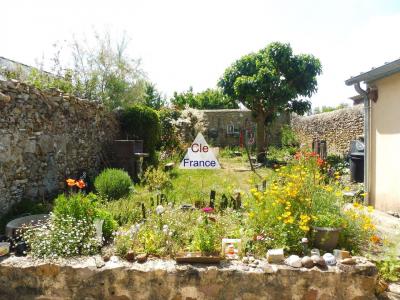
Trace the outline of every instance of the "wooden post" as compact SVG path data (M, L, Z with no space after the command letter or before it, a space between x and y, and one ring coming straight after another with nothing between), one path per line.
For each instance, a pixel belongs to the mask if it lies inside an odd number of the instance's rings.
M215 206L216 191L215 190L211 190L210 193L210 199L209 206L212 208L216 207Z
M146 211L144 203L142 201L141 206L142 212L142 216L143 220L146 220Z

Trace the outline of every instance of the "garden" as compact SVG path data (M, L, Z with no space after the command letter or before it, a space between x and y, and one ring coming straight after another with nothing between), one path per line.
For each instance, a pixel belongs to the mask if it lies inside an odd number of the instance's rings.
M300 150L283 165L260 169L259 173L234 171L234 165L246 163L245 155L231 157L228 151L221 151L220 161L223 166L222 170L187 170L173 169L165 172L161 167L149 167L144 174L141 182L134 184L126 172L118 169L105 169L94 179L94 190L88 193L85 180L66 178L67 192L58 196L54 201L49 220L37 226L24 229L20 236L27 244L28 254L34 257L53 259L101 253L106 261L114 256L130 261L138 260L142 262L149 258L167 258L178 259L189 256L243 259L248 262L248 257L262 259L269 255L270 261L283 263L284 255L292 259L285 262L294 266L303 266L294 260L301 257L335 251L336 258L348 258L352 255L364 254L381 243L371 216L372 208L355 201L348 204L343 197L344 187L338 172L331 174L329 165L313 152ZM332 264L333 256L325 256L328 264ZM276 251L282 255L276 259Z

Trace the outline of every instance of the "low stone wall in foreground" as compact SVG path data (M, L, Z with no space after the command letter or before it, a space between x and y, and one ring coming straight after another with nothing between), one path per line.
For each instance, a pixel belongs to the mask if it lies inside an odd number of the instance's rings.
M103 262L100 256L65 262L52 263L41 261L35 261L29 258L8 257L0 260L0 299L139 299L230 299L313 300L324 299L362 300L375 299L374 290L377 278L377 269L372 263L365 261L354 266L341 265L322 270L315 267L311 269L296 269L282 265L271 265L263 261L252 267L236 262L225 262L218 266L184 265L177 265L175 261L151 260L143 264L123 262Z

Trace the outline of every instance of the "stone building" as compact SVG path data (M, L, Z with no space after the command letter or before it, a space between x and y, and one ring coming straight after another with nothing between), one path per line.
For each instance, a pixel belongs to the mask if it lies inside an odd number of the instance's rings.
M215 146L223 147L230 146L241 146L246 140L250 145L255 144L256 124L253 119L252 112L247 109L214 109L212 110L202 110L206 125L206 130L205 135L209 143ZM266 136L267 145L279 145L281 139L280 130L283 124L289 124L289 114L283 114L275 121L267 127Z

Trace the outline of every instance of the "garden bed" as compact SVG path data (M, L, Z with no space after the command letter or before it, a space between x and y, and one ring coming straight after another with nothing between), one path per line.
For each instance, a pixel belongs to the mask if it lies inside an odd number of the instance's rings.
M143 264L111 260L105 263L100 256L53 261L45 260L34 260L28 257L16 257L12 256L0 260L0 299L30 299L38 297L42 299L230 299L329 299L362 300L375 299L374 292L377 276L376 266L365 260L359 259L357 265L349 266L339 265L322 270L315 267L311 269L301 268L297 269L282 265L269 264L264 260L257 261L256 266L252 267L237 261L225 261L218 265L207 266L201 265L178 265L175 261L152 259Z

